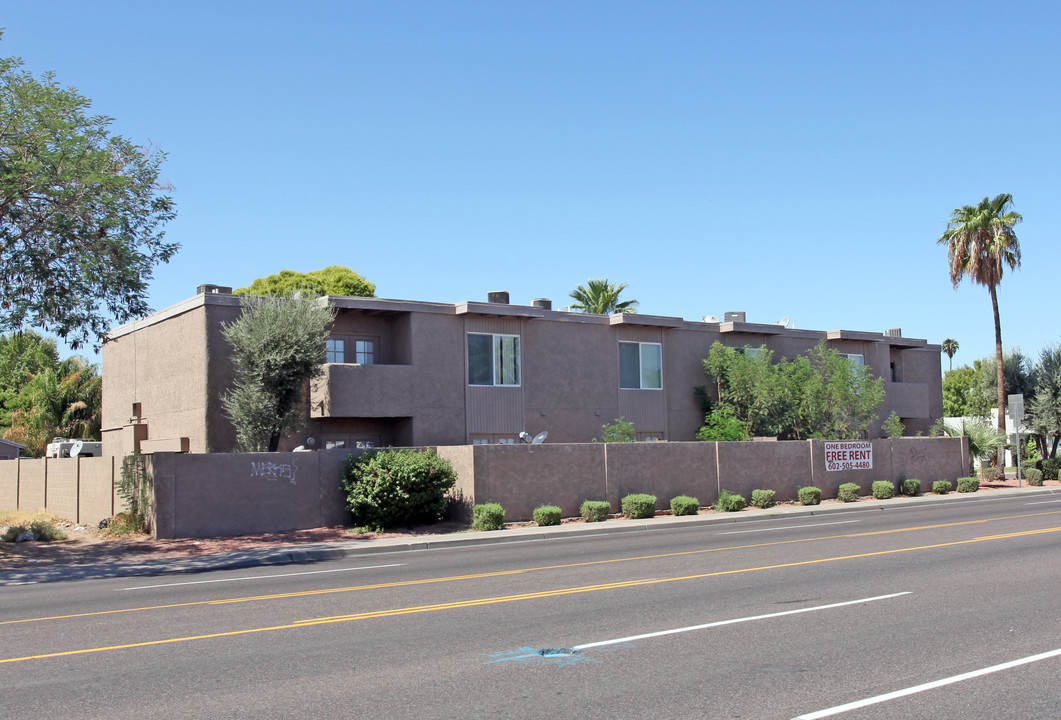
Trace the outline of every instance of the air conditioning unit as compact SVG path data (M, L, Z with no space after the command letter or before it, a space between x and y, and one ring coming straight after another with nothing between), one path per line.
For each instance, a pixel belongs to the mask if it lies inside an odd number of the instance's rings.
M732 311L724 313L724 322L746 322L746 312L742 311Z
M901 330L900 328L889 328L884 333L886 337L898 338L902 337Z

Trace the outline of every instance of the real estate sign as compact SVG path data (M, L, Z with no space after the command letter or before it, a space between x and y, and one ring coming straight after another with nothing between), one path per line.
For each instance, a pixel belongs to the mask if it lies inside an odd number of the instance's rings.
M837 442L824 442L826 470L830 471L872 469L872 443L868 441L845 441Z

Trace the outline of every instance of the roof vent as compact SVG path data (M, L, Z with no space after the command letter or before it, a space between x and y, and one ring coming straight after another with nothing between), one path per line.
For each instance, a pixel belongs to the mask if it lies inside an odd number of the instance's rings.
M510 303L508 291L494 291L488 293L488 302L492 304L508 304Z
M900 328L890 328L885 331L885 336L894 338L898 338L902 337L901 330Z
M742 311L730 311L724 313L724 322L746 322L746 312Z
M209 284L204 284L197 287L197 294L232 294L232 287Z
M550 299L541 298L537 298L532 301L532 305L537 308L544 310L552 310L552 303Z

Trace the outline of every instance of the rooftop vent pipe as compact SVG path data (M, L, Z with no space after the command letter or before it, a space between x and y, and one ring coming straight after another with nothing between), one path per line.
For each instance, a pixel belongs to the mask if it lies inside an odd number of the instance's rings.
M488 293L488 303L495 304L508 304L510 303L508 291L494 291Z
M541 298L537 298L532 301L532 305L537 308L544 310L552 310L552 303L550 299Z

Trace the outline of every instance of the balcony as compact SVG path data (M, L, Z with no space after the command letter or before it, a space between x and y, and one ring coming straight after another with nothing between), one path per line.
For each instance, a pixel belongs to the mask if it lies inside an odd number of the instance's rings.
M882 419L888 412L893 411L901 418L929 418L930 406L929 400L928 385L924 383L885 383L886 396L884 406L882 406Z
M412 365L383 365L325 364L323 376L315 382L310 395L310 414L312 418L404 417L413 415L414 403L414 379Z

